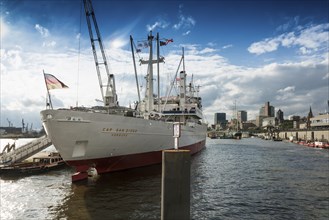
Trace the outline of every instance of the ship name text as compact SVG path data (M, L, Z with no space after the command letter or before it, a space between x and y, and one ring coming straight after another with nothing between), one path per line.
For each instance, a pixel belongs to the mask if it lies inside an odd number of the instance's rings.
M103 128L102 131L104 133L111 133L113 137L114 136L126 136L130 133L135 133L139 130L135 129L127 128Z

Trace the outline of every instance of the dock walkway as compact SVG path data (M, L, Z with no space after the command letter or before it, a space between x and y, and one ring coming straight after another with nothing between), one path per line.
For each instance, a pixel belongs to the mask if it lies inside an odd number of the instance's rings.
M0 155L0 164L3 164L8 165L13 163L20 162L26 159L43 150L51 145L52 143L48 137L47 136L43 136L26 144L18 148L7 153L5 152L1 154Z

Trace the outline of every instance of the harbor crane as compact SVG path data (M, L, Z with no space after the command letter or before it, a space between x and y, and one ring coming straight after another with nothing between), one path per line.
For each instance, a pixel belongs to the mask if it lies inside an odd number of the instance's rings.
M7 118L8 126L8 127L12 127L13 125L11 121Z
M98 27L94 11L91 0L83 0L87 22L89 33L92 49L98 77L99 83L100 88L103 101L105 107L117 107L118 103L115 85L115 81L114 74L109 73L108 63L106 57L102 40ZM98 52L101 53L100 62L99 59ZM104 68L100 68L100 64L104 66ZM96 45L98 45L98 49L96 49ZM105 72L103 71L105 67ZM95 33L93 33L96 32L96 36ZM107 82L104 81L107 80Z

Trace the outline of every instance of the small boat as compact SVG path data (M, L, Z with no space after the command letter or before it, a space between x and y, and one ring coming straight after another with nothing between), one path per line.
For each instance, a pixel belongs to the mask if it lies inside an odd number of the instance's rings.
M34 157L32 162L25 162L15 163L8 165L7 165L0 167L0 175L3 174L34 174L43 173L52 170L60 168L66 165L65 161L62 158L59 153L51 153L47 156Z
M329 149L329 142L325 143L322 147L322 149Z
M315 147L319 148L323 148L324 147L326 143L321 141L315 141L314 143Z
M274 136L272 140L275 141L282 141L282 139L280 137L276 138Z
M309 142L307 146L309 147L313 147L314 148L315 147L315 143L313 142Z
M216 133L214 132L210 132L209 134L208 132L208 137L211 139L217 139L218 137Z
M240 140L242 136L242 132L237 131L233 133L234 140L235 139Z

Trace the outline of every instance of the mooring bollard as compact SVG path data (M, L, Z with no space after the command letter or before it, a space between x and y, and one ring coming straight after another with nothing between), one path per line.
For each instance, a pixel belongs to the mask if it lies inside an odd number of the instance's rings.
M174 219L185 220L190 220L190 150L165 150L162 154L162 180L161 203L161 220L170 220Z

